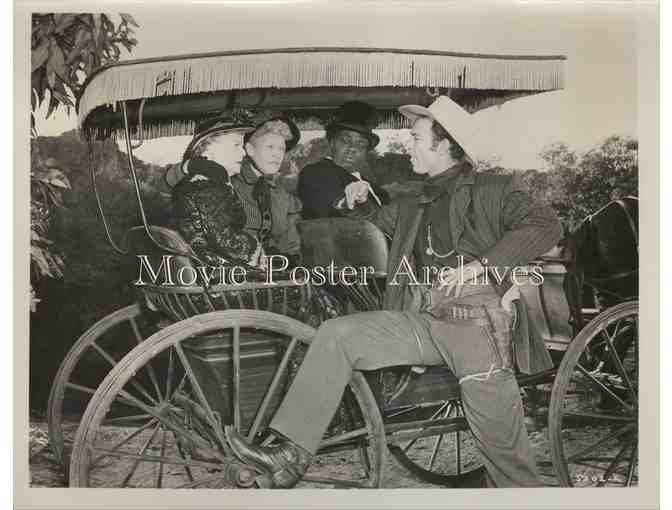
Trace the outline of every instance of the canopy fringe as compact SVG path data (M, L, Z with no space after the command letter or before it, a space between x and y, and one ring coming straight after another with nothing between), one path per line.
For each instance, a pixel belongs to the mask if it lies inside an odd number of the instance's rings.
M184 136L192 136L197 122L189 119L177 119L166 122L143 122L141 136L138 125L130 125L130 132L133 139L149 140L163 137ZM302 130L318 130L323 129L336 118L334 113L323 113L318 116L310 112L300 113L293 112L287 114L297 125ZM530 92L515 92L495 97L490 95L470 98L464 106L466 110L472 112L495 105L499 105L511 99L518 97L530 95ZM376 129L411 129L410 121L395 110L378 110L377 115L377 121ZM102 139L110 137L115 139L123 137L124 131L123 127L111 127L94 127L86 130L96 139Z
M267 88L356 87L378 87L382 86L483 89L519 91L544 91L562 89L564 85L563 58L499 57L380 52L307 52L230 54L133 63L112 66L96 74L87 85L78 103L78 120L81 128L91 111L100 106L123 100L158 97L164 95L180 95L232 90ZM192 123L184 121L177 124L184 126Z

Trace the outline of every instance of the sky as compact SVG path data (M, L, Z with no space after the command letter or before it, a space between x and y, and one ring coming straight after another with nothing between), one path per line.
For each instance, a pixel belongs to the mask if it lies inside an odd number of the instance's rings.
M484 156L510 168L540 168L539 152L553 142L564 142L577 151L585 151L612 135L637 136L637 87L636 16L631 2L591 3L521 3L501 2L484 4L413 2L321 1L273 2L268 0L219 5L205 4L156 8L138 7L129 10L140 26L135 32L139 42L131 55L123 52L123 59L140 58L225 50L318 46L360 46L503 54L566 55L565 89L511 101L500 107L490 108L477 113L490 154ZM179 160L189 138L181 137L148 141L135 153L141 159L161 164ZM61 110L46 121L37 120L39 135L56 135L76 127L75 115L67 116Z

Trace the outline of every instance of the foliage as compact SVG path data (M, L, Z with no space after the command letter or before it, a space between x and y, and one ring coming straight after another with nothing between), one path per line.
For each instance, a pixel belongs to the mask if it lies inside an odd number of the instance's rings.
M32 286L32 282L44 277L58 278L62 276L63 268L63 261L60 251L54 247L54 242L49 239L49 234L54 208L63 206L63 191L70 189L70 182L53 158L43 159L33 140L31 140L31 172L30 176L31 188L31 248L30 252L31 260L31 310L34 311L39 300Z
M613 136L606 139L603 143L581 155L571 150L564 144L553 144L539 154L547 166L547 171L543 173L532 170L525 173L524 178L531 190L537 197L545 200L553 206L568 228L573 228L588 215L612 200L630 195L638 196L638 162L637 158L638 144L636 140L628 137Z
M48 101L47 118L61 105L69 111L74 106L73 99L79 92L86 77L99 67L119 60L121 45L129 52L136 43L132 28L139 26L129 14L120 14L120 21L116 25L110 16L103 14L46 13L32 15L31 48L31 135L36 136L34 113L44 101ZM63 193L72 186L54 158L43 159L35 143L31 143L31 310L35 310L36 305L39 301L32 283L44 277L58 278L63 275L63 259L61 251L57 250L49 236L54 209L63 206Z
M44 100L48 99L47 119L61 104L69 109L74 106L73 97L77 95L84 81L95 69L118 60L122 45L129 53L137 43L132 27L139 27L130 14L121 14L119 24L115 23L109 15L101 14L46 13L32 15L31 46L31 65L32 111L37 110ZM34 116L31 114L31 125L34 130Z
M95 197L91 188L87 144L78 132L72 131L56 137L38 137L33 139L33 155L48 155L59 163L70 185L61 196L63 206L50 207L49 230L50 249L66 262L60 278L41 278L33 281L33 287L42 300L30 317L30 336L31 350L30 365L31 409L41 409L45 405L51 383L61 361L76 339L92 324L116 310L133 302L134 290L130 284L137 267L135 261L116 253L109 245L101 222ZM94 143L93 164L97 177L97 185L113 239L122 246L125 231L141 222L126 157L113 140ZM169 190L163 179L165 169L136 159L135 163L141 187L144 205L150 223L172 227L172 216Z

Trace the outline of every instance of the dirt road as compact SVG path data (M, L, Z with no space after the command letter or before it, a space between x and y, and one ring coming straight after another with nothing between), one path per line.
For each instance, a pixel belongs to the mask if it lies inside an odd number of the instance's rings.
M67 487L60 467L49 447L48 440L47 423L42 420L30 420L30 453L31 487ZM547 427L529 431L544 483L553 486L558 486L550 461ZM385 488L435 488L437 487L417 479L395 461L392 457L388 456L386 468ZM77 423L66 424L65 433L66 440L71 440L75 433ZM335 460L343 463L338 469L347 469L347 463L344 458ZM304 484L298 487L311 488L317 487L309 484ZM428 449L427 453L428 457L431 453Z

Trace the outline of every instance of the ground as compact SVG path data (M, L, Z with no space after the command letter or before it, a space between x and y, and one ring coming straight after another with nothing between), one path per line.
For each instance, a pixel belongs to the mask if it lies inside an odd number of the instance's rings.
M30 470L32 487L63 487L67 486L60 467L49 447L48 428L45 419L31 418L30 425ZM540 427L538 423L528 419L529 435L534 448L539 468L545 484L557 487L557 481L554 475L549 452L548 431L547 427ZM437 488L434 485L418 480L388 455L385 483L385 487L392 488ZM77 424L73 422L66 425L65 432L66 438L74 436ZM340 469L348 467L345 457L333 461L343 463ZM333 464L330 469L334 469ZM428 450L427 455L431 454Z

